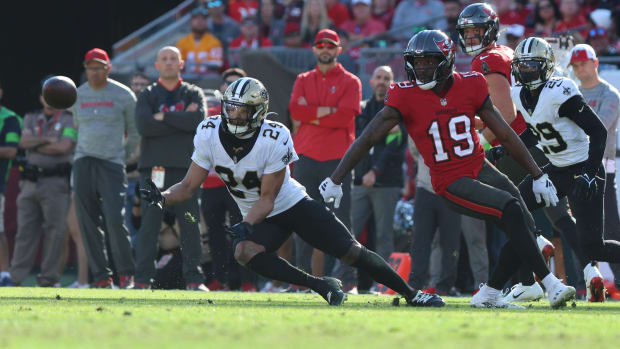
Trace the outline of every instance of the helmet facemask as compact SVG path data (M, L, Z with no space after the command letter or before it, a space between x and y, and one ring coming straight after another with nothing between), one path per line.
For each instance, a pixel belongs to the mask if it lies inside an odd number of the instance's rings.
M411 81L415 81L416 85L423 90L429 90L435 87L437 83L442 81L449 77L452 72L450 66L444 55L438 54L427 54L424 56L407 53L405 56L406 69L408 77ZM431 58L435 61L434 65L430 62L424 62L428 60L423 58Z
M222 124L225 131L239 138L250 138L261 126L266 117L268 107L269 97L267 91L260 81L252 78L241 78L230 85L224 94L221 104L221 112Z
M459 35L459 40L462 48L465 53L471 56L476 56L485 50L489 46L496 41L497 34L495 30L493 30L493 26L485 25L473 25L465 27L463 26L457 28ZM479 40L479 44L467 46L467 39L465 35L465 28L483 28L484 30L483 35L476 35Z
M547 61L543 59L529 59L527 60L517 60L512 63L512 71L516 81L530 90L535 90L546 82L549 78L547 71L552 70L552 66L550 70Z
M495 42L497 41L499 33L499 19L497 15L490 5L483 3L475 3L467 6L461 13L457 21L456 29L459 34L459 42L464 52L471 56L476 56L482 52ZM483 28L483 34L477 35L480 41L477 45L466 46L465 28Z

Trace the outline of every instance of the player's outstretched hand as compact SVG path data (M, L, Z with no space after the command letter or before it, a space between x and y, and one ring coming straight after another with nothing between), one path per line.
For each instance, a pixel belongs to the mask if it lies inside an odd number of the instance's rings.
M575 182L574 183L572 193L575 197L581 200L585 200L589 201L596 195L598 188L596 181L596 177L590 178L587 172L579 175L574 175Z
M488 161L495 165L497 164L497 161L508 154L504 147L500 145L492 148L486 151L485 155Z
M319 185L319 190L323 198L326 203L330 203L334 200L334 208L338 208L343 195L342 186L334 183L329 176Z
M140 195L141 199L145 200L151 207L155 205L162 209L166 199L162 196L161 192L150 178L147 178L145 182L147 189L141 188L140 191Z
M545 173L537 179L533 179L533 191L537 203L541 203L541 200L543 200L546 207L552 206L556 206L559 200L557 196L557 192L555 186L551 181L546 173Z
M227 231L230 236L233 240L245 240L253 231L253 226L247 222L241 222L234 225L230 228Z

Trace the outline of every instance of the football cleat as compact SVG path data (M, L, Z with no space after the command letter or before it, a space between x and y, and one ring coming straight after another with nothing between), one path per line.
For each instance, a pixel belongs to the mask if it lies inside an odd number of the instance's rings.
M503 296L503 300L507 302L522 302L537 301L544 297L544 293L540 285L535 281L534 284L529 286L524 285L521 283L515 284L507 294Z
M418 290L415 296L409 299L406 299L407 305L417 307L441 307L445 306L444 300L439 296L435 294L431 294Z
M476 308L504 309L517 309L521 310L525 309L525 307L505 301L499 292L496 296L490 295L486 292L489 287L485 285L480 287L479 291L474 295L470 301L470 306Z
M134 285L134 277L132 276L128 276L122 275L120 276L119 277L119 287L122 289L132 289Z
M93 283L91 285L92 288L104 288L111 289L114 287L112 278L108 277L110 278L103 279Z
M539 248L543 256L546 263L548 264L551 257L555 256L554 255L555 248L553 244L543 236L541 235L537 235L536 241Z
M584 279L586 283L586 292L587 290L586 298L588 302L605 302L605 294L606 292L604 284L604 280L600 272L594 262L590 262L592 263L588 263L584 269Z
M186 286L186 290L204 292L208 292L210 291L208 287L202 283L188 283Z
M88 283L82 284L81 284L76 280L71 285L67 286L67 288L78 289L86 289L90 288L90 286Z
M561 282L557 282L551 289L547 290L550 304L551 308L556 309L566 306L566 302L570 300L575 298L576 294L576 291L574 287L565 285Z
M332 306L338 306L343 304L347 297L342 288L342 282L338 279L330 277L321 277L320 279L324 281L326 287L322 292L318 293Z
M15 286L15 284L10 277L2 277L0 280L0 287L10 287Z

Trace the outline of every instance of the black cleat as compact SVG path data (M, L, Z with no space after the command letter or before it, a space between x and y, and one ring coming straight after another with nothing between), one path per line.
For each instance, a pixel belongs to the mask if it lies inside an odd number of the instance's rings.
M328 277L321 277L320 279L324 281L326 286L324 291L319 294L332 306L338 306L343 304L347 297L342 288L342 282L336 278Z
M430 294L422 292L423 291L418 290L416 294L413 298L407 299L406 300L408 306L421 307L441 307L445 306L445 303L441 297L435 294Z

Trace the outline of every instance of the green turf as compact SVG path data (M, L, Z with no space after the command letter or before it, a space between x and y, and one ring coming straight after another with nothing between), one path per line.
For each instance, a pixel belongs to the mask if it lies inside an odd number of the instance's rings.
M502 348L556 348L617 347L620 337L620 303L591 304L580 301L573 307L555 311L549 309L547 300L535 303L525 311L503 311L468 308L468 298L447 298L447 307L439 309L421 309L391 305L392 297L380 296L350 296L343 307L329 307L319 296L310 294L270 294L219 292L87 290L26 288L0 288L0 348L26 348L30 347L67 348L113 347L118 348L182 348L191 347L214 348L352 348Z

